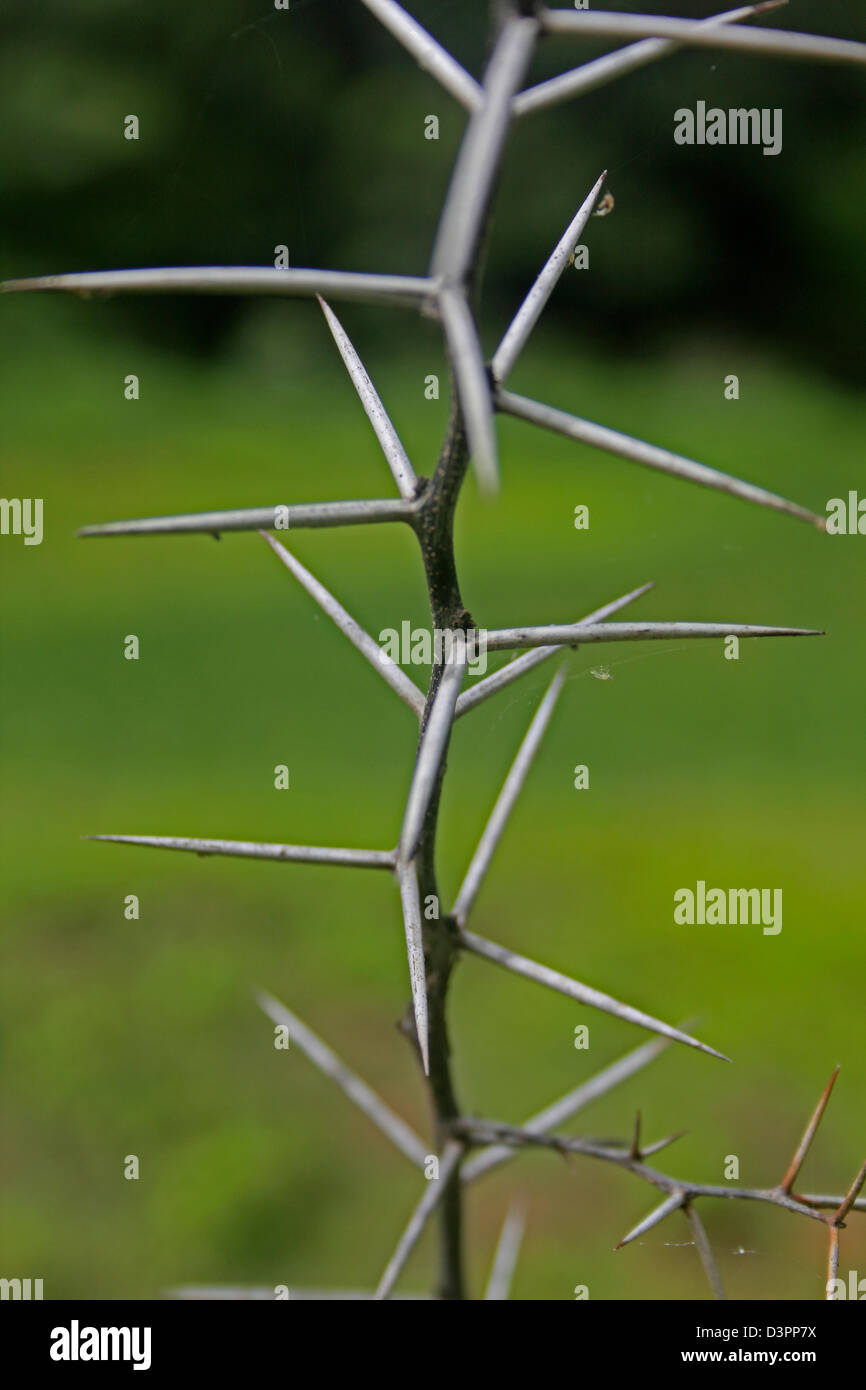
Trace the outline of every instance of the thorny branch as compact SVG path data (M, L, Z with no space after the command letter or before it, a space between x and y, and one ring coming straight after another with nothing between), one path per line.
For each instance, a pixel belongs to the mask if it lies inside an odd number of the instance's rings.
M7 282L3 291L61 290L87 297L116 293L235 293L316 297L390 468L400 498L250 508L110 523L83 528L84 536L274 530L404 522L419 540L434 630L464 633L476 626L461 597L453 540L455 511L470 461L487 493L498 485L495 414L503 412L639 463L824 526L821 517L789 500L653 445L508 392L503 387L594 208L605 175L598 179L553 250L489 363L482 352L475 312L482 249L511 120L609 82L684 46L864 65L866 45L774 30L733 27L785 1L766 0L699 21L545 8L534 0L490 0L495 33L485 77L480 84L394 0L361 0L414 59L470 113L436 234L428 276L418 277L312 269L198 267L95 272ZM403 1029L416 1042L430 1094L438 1179L429 1183L373 1296L387 1299L429 1218L438 1212L440 1232L439 1298L463 1299L461 1189L523 1147L537 1145L614 1164L658 1188L666 1199L619 1243L623 1246L679 1208L687 1215L715 1298L725 1295L706 1232L693 1206L698 1199L721 1198L765 1202L825 1224L829 1232L828 1280L838 1269L839 1233L850 1210L865 1210L866 1163L844 1197L796 1194L791 1190L823 1116L836 1073L831 1078L782 1181L772 1189L714 1187L671 1178L644 1162L678 1136L645 1147L637 1120L632 1137L620 1145L550 1133L578 1110L651 1061L671 1039L722 1057L690 1035L586 985L470 933L464 926L551 715L565 676L557 673L520 748L450 914L422 914L422 904L440 903L435 860L440 797L453 721L555 653L582 643L676 637L817 635L802 629L695 623L608 623L607 618L648 590L647 584L574 623L502 630L487 635L490 649L532 649L461 695L462 660L435 662L426 695L397 667L319 581L280 542L265 534L276 555L316 602L420 719L420 738L399 843L392 852L163 836L103 835L90 838L211 855L388 869L400 884L413 1005ZM449 980L459 953L465 950L659 1035L519 1127L464 1117L454 1091L446 1014ZM417 475L355 348L324 297L413 308L441 321L451 372L450 415L442 450L431 478ZM413 1163L426 1165L424 1142L297 1017L268 995L259 995L261 1007ZM520 87L541 34L621 37L639 41L535 86ZM506 1298L522 1230L522 1216L512 1212L503 1231L486 1297ZM258 1297L257 1291L180 1290L180 1297Z

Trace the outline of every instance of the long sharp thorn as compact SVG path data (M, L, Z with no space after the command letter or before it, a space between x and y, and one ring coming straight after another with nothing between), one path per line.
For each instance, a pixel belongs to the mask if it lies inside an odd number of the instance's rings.
M577 441L654 469L715 490L725 492L748 502L782 512L815 525L820 530L826 530L826 519L776 494L666 449L511 392L498 390L494 401L499 410Z
M194 853L201 857L222 856L292 862L394 870L396 862L396 852L292 845L276 843L239 841L204 838L124 835L92 835L83 837L87 840Z
M691 1226L699 1256L716 1300L725 1301L726 1295L718 1268L705 1228L692 1203L688 1202L685 1206L685 1212Z
M644 623L621 623L557 625L491 630L484 633L488 650L505 650L536 647L552 643L576 646L587 643L680 639L718 639L734 635L744 638L813 636L825 634L818 630L738 624L671 622L648 622Z
M844 1222L845 1218L856 1202L860 1192L866 1182L866 1160L864 1162L852 1183L845 1197L833 1216L832 1220L834 1225L838 1227Z
M508 1300L525 1228L525 1210L516 1203L512 1203L503 1226L497 1246L491 1271L485 1294L485 1301L503 1301Z
M82 527L77 534L82 537L124 535L177 534L201 533L219 536L222 532L237 531L283 530L386 523L400 521L409 522L414 514L414 505L407 500L372 499L261 507L119 521Z
M541 701L509 771L460 888L451 913L460 926L464 925L490 864L509 817L553 713L567 673L564 667L558 671Z
M443 763L453 722L455 705L466 667L466 659L458 656L444 666L439 686L436 692L422 737L404 814L398 853L402 862L408 862L414 858L429 806Z
M670 39L689 46L807 60L833 62L859 66L866 65L866 44L796 32L758 28L745 30L674 18L608 12L596 13L546 9L541 12L542 25L548 33L567 35L623 37L633 39L658 37Z
M780 1184L780 1190L786 1194L790 1193L810 1148L822 1118L841 1067L837 1064L808 1123L789 1166Z
M310 1029L301 1020L278 1001L264 992L258 992L255 997L262 1010L276 1024L286 1027L289 1036L321 1071L331 1078L343 1092L391 1141L412 1162L423 1169L427 1155L427 1147L408 1125Z
M672 40L646 39L632 44L625 48L586 63L566 73L530 87L517 95L513 101L514 116L521 116L575 96L584 94L679 49L681 45ZM701 22L706 24L735 23L767 10L785 5L788 0L765 0L765 3L748 5L710 17Z
M594 1100L607 1093L661 1055L670 1045L670 1039L662 1038L640 1045L551 1105L524 1122L521 1128L531 1134L545 1134L557 1128ZM513 1148L502 1145L489 1147L477 1154L470 1156L461 1169L461 1178L464 1183L473 1181L491 1169L513 1158L516 1154Z
M459 1162L462 1152L462 1145L452 1141L446 1145L440 1160L438 1178L429 1180L425 1193L415 1209L395 1251L384 1273L374 1296L376 1301L383 1301L389 1298L396 1282L430 1217L442 1199Z
M351 616L319 581L278 541L266 532L260 532L263 537L283 564L334 623L394 691L413 711L420 720L425 703L424 694L379 645Z
M165 1295L170 1299L188 1301L274 1301L274 1287L250 1286L206 1286L183 1286L167 1290ZM341 1289L321 1289L299 1288L293 1285L290 1290L291 1301L360 1301L373 1299L373 1293L365 1290ZM394 1295L395 1301L427 1301L433 1297L428 1294L406 1294Z
M368 418L372 426L401 495L406 499L414 496L418 481L406 451L361 360L340 321L323 298L317 297L332 335Z
M513 368L535 325L569 261L577 241L581 235L596 204L608 171L604 171L592 188L554 249L521 305L495 352L491 362L492 373L497 382L504 382Z
M731 1061L725 1055L679 1030L609 996L539 963L521 956L502 946L464 930L459 931L459 943L466 949L493 962L514 973L543 985L581 1003L694 1048L725 1061Z
M481 680L470 689L461 693L457 703L455 717L460 717L478 704L563 650L562 644L536 648L513 660L499 670ZM578 621L584 624L591 624L603 621L632 602L654 586L650 582L592 612Z
M436 234L431 263L431 275L454 285L464 285L472 265L498 169L511 112L511 101L522 79L538 34L536 19L513 16L504 24L484 76L483 101L470 119L456 162Z
M497 451L491 388L474 320L463 289L447 288L440 293L439 305L459 402L464 421L469 448L481 491L489 495L495 494L499 485Z
M483 92L480 86L444 48L394 0L361 0L366 7L407 50L423 70L427 71L462 105L470 111L476 110L483 100Z
M414 864L401 862L398 866L398 871L415 1026L424 1073L429 1076L429 1030L426 974L417 873Z
M616 1251L621 1249L657 1225L686 1201L686 1195L682 1192L675 1192L667 1198L624 1237L615 1247Z
M7 281L0 284L1 292L62 291L87 297L121 293L190 293L313 297L320 294L339 299L417 307L434 298L438 286L427 278L313 269L253 267L204 267L128 269L52 275Z

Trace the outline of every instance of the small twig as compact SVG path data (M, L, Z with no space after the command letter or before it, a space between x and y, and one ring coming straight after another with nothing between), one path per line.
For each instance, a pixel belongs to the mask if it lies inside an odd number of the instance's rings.
M827 1218L800 1200L786 1196L777 1188L757 1189L694 1183L662 1173L630 1157L628 1141L614 1148L611 1144L579 1137L571 1138L539 1134L498 1122L466 1117L452 1123L451 1130L468 1144L500 1146L504 1144L516 1147L542 1147L565 1155L574 1154L596 1159L624 1169L668 1194L689 1201L696 1198L751 1201L765 1203L828 1224Z
M262 1010L277 1024L286 1028L289 1036L315 1065L335 1082L340 1089L412 1163L423 1169L427 1155L427 1147L408 1125L306 1025L277 1000L263 992L258 992L255 997Z
M812 1206L818 1210L836 1210L846 1198L838 1195L822 1194L811 1194L795 1193L794 1195L799 1202ZM853 1204L851 1210L866 1211L866 1198L857 1198Z

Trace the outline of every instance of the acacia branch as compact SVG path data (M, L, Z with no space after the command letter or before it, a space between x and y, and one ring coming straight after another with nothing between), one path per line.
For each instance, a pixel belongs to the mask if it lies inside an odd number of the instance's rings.
M669 1205L668 1212L685 1202L700 1198L716 1198L724 1200L742 1200L766 1203L820 1222L826 1225L829 1219L801 1200L789 1197L777 1188L757 1189L696 1183L667 1175L651 1168L642 1161L631 1158L628 1140L618 1147L581 1138L569 1138L533 1133L495 1121L463 1117L452 1125L452 1132L466 1143L473 1145L508 1145L516 1147L542 1147L567 1155L574 1154L596 1159L627 1170L677 1200Z

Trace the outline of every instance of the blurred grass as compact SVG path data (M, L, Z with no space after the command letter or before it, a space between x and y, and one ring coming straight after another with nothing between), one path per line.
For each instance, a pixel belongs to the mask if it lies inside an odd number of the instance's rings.
M124 516L391 493L393 484L313 305L262 306L225 361L205 367L116 338L95 304L6 303L4 495L45 498L45 543L36 548L2 537L2 873L8 914L1 994L7 1139L2 1196L3 1271L45 1278L46 1296L145 1298L181 1281L372 1286L418 1193L418 1177L295 1051L279 1054L249 992L258 983L283 998L425 1134L425 1104L410 1055L392 1027L406 1000L406 978L397 898L386 876L163 855L81 841L90 832L189 834L385 847L395 843L414 750L414 721L252 535L75 541L76 526ZM555 720L476 909L475 928L672 1021L699 1014L698 1034L734 1057L731 1068L677 1048L579 1119L581 1133L626 1134L639 1105L649 1139L686 1125L691 1133L661 1163L674 1173L721 1182L726 1155L739 1154L742 1182L759 1186L777 1178L835 1061L844 1069L803 1187L838 1191L863 1160L866 1071L863 1044L863 539L837 537L502 420L503 496L490 506L468 484L457 521L464 598L480 625L570 619L651 578L657 584L633 615L826 627L825 639L742 644L739 662L724 661L720 644L652 643L604 649L614 681L591 679L598 654L579 650ZM745 343L694 340L666 360L611 363L542 328L512 386L760 482L819 511L862 479L863 401L752 354ZM684 1225L669 1224L615 1257L612 1246L653 1203L653 1193L618 1173L534 1153L488 1180L470 1197L471 1278L479 1290L514 1182L530 1202L518 1297L567 1300L580 1282L597 1298L703 1298L700 1271ZM642 1040L640 1033L469 960L457 972L452 1013L458 1085L466 1110L517 1122ZM547 675L540 671L458 725L443 807L442 890L452 894ZM386 528L296 534L291 546L372 633L427 613L413 538ZM733 1297L820 1297L825 1249L815 1225L733 1202L704 1213ZM424 400L424 376L445 372L434 328L394 316L402 352L380 333L369 367L421 472L433 468L447 405ZM754 928L674 927L673 892L702 878L712 885L783 887L784 931L772 939ZM843 1269L866 1261L865 1223L852 1221L843 1241ZM429 1239L415 1257L406 1287L424 1287L433 1255ZM344 318L362 353L368 315L356 308ZM574 764L590 765L590 791L572 790ZM723 401L722 379L739 373L741 401ZM273 790L273 766L290 765L291 791ZM590 1052L573 1049L575 1023L590 1024ZM140 375L141 400L123 401L126 373ZM124 1155L140 1156L141 1181L123 1179ZM576 503L590 505L590 531L573 530ZM124 920L123 898L140 895L141 920ZM127 633L139 635L141 660L122 659Z

